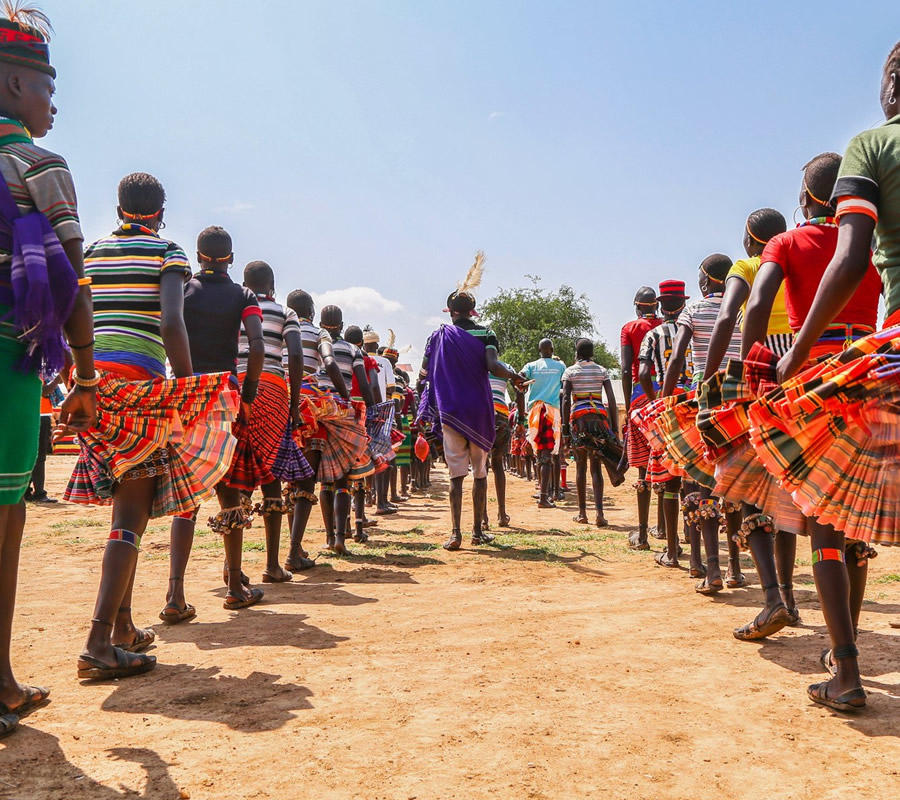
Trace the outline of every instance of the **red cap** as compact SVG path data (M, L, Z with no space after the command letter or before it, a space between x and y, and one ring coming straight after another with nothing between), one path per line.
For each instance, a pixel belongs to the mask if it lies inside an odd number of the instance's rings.
M667 297L672 298L689 299L689 296L685 294L685 288L686 286L684 281L671 279L660 282L659 287L659 292L658 296L660 300Z

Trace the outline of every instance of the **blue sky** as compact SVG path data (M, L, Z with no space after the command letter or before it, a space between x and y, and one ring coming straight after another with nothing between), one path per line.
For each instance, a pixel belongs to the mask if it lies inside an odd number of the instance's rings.
M43 0L56 31L50 53L58 72L57 125L44 144L66 156L75 177L86 238L93 240L115 225L115 184L128 171L150 171L162 180L169 196L165 234L194 255L196 234L208 224L222 224L233 233L238 266L261 257L277 270L279 295L300 287L344 306L346 323L396 329L399 345L414 344L413 361L477 249L485 249L489 261L480 298L538 275L547 288L566 282L589 295L600 335L615 347L636 287L677 276L695 290L696 266L717 250L740 258L743 222L753 209L772 205L790 218L798 196L802 165L819 151L842 151L852 134L879 122L878 85L883 59L900 34L900 13L895 2L867 2L850 14L846 3L598 2L331 0L159 0L151 4L85 0Z

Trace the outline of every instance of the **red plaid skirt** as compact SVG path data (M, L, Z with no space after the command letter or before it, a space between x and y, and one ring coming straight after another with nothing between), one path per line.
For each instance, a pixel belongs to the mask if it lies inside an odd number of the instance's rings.
M764 396L750 408L750 438L759 458L806 515L843 532L849 538L887 545L900 545L900 326L862 338L843 352L800 373L780 387Z
M646 438L637 425L631 423L630 419L626 422L628 426L627 443L627 454L629 466L636 468L647 468L650 455L650 446ZM633 401L630 407L633 413L649 403L646 395L642 394Z
M98 419L95 427L79 435L80 455L64 495L65 499L73 503L111 505L115 485L123 480L155 476L157 480L151 511L154 518L192 510L214 495L215 487L225 476L237 446L230 430L238 405L238 395L231 387L229 373L204 374L186 378L138 378L143 372L126 366L119 375L117 366L98 363L101 379L97 391Z

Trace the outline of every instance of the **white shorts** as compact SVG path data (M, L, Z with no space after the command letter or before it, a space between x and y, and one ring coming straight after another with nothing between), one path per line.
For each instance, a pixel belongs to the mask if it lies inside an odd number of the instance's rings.
M444 458L448 466L450 478L458 478L467 476L471 464L473 475L476 479L487 477L487 465L488 453L477 445L446 424L442 429L443 435Z

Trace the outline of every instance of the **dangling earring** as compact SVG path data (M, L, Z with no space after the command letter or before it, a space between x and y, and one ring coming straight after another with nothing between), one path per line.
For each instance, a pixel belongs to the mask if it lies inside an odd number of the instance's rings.
M159 227L160 230L164 229L166 226L166 225L165 221L161 221Z
M794 223L796 227L801 227L802 223L797 221L796 216L796 214L798 210L802 212L802 206L798 205L795 209L792 216L793 220Z

